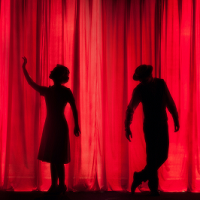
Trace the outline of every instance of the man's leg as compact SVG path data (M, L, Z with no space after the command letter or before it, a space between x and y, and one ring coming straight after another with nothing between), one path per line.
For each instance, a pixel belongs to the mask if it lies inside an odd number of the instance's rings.
M147 151L147 157L146 174L148 180L149 180L148 184L150 191L151 189L152 194L158 194L158 176L157 171L160 166L158 166L158 153L159 149L157 148L157 144L153 142L152 143L148 143L147 146L146 153Z
M158 176L157 172L161 165L167 160L168 154L169 142L168 131L168 127L167 122L164 122L156 124L145 127L144 126L145 139L146 143L147 163L147 176L149 181L148 186L149 184L149 189L151 190L152 194L158 194Z
M152 151L149 150L148 154L147 152L147 170L146 170L148 175L147 176L149 181L148 185L153 195L157 195L158 193L158 170L163 163L167 160L168 150L168 146L167 142L166 144L162 143L164 144L157 146L154 150L153 148L151 149Z
M158 178L157 169L156 167L154 168L155 167L151 168L150 166L149 171L149 176L148 174L149 178L148 178L149 180L148 185L150 190L153 196L154 195L158 195Z
M144 182L148 180L149 180L149 176L150 172L151 164L153 164L154 160L155 160L153 150L152 152L152 147L151 149L147 143L146 147L147 161L147 163L145 167L142 171L138 172L135 172L133 176L133 182L131 186L131 193L134 193L136 188L144 181Z

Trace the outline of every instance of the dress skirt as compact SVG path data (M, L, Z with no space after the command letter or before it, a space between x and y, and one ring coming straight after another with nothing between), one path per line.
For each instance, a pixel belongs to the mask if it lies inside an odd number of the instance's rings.
M66 164L70 162L70 150L69 133L68 126L65 117L48 117L48 114L47 116L43 131L39 150L38 157L39 160L51 163L61 163Z

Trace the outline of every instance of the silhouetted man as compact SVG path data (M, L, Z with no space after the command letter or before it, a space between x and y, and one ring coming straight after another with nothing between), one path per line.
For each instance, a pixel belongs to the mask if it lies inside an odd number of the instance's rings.
M140 82L133 91L132 97L127 109L126 114L125 127L126 133L126 137L130 142L130 136L132 139L132 134L130 128L134 111L140 102L142 103L143 107L144 117L143 128L146 144L147 163L145 167L142 171L134 173L133 178L133 182L131 186L131 192L134 193L136 188L144 181L150 180L149 181L148 185L151 191L152 195L159 195L158 190L158 178L157 171L162 164L167 160L168 156L169 140L168 134L168 130L166 106L174 119L175 132L179 130L179 122L177 109L164 80L162 79L152 77L152 73L153 67L149 65L141 65L137 67L133 76L133 80L140 81Z

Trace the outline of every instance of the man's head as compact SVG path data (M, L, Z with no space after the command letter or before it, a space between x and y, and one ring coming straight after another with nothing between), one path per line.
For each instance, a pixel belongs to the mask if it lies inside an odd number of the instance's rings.
M133 76L133 80L143 82L148 82L148 79L149 81L152 77L152 73L153 67L150 65L141 65L137 67Z

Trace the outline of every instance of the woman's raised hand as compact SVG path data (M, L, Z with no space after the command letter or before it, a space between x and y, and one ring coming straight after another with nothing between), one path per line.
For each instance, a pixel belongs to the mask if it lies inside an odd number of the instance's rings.
M21 58L24 60L23 64L24 68L27 63L27 58L25 56Z

